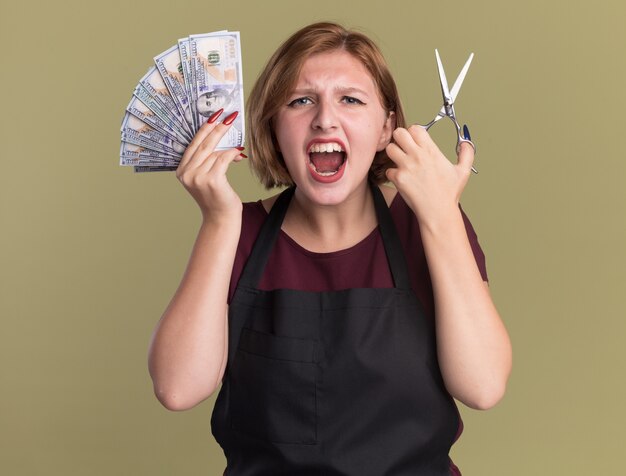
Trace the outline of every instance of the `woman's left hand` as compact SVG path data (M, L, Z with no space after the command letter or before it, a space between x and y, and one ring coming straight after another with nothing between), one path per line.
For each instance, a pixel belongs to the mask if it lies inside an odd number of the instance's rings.
M394 143L390 143L386 149L389 158L395 163L396 168L387 169L386 176L395 186L416 215L420 223L429 223L454 209L458 213L458 203L469 178L474 158L474 149L469 143L461 143L457 164L451 163L444 155L424 128L418 125L413 125L408 128L397 128L393 133Z

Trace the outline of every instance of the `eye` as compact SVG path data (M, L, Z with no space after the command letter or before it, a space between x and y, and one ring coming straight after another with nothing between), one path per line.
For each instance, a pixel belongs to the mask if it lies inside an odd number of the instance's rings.
M302 106L310 104L312 104L312 100L308 97L302 97L292 100L289 104L288 102L288 107L295 107Z
M362 105L366 104L362 101L354 97L348 96L344 96L341 100L348 104L358 105Z

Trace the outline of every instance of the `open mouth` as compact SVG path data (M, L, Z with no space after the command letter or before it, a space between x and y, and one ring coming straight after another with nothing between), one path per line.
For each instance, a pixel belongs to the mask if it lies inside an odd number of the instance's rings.
M323 177L331 177L335 175L340 171L346 160L346 156L345 152L340 144L335 142L329 142L325 143L315 143L310 146L308 151L309 159L309 165L315 173Z

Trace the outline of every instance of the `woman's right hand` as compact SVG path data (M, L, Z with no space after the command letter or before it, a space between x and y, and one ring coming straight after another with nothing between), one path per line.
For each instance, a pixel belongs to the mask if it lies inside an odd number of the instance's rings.
M230 163L239 161L246 156L240 153L243 148L236 148L216 151L215 147L231 126L238 113L234 113L225 118L223 122L216 122L224 110L219 110L211 116L207 122L201 127L187 148L176 171L176 176L198 204L200 208L205 221L214 221L228 218L234 216L240 217L242 208L242 201L228 182L226 175Z

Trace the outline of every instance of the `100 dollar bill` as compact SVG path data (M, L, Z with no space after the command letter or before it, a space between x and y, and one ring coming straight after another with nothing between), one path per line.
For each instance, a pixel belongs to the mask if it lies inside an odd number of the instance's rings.
M177 166L181 158L168 154L148 149L146 147L122 141L120 148L120 165L146 165L157 166L161 165L166 166Z
M126 111L141 120L145 123L167 135L174 137L181 143L185 143L189 140L176 130L172 123L172 119L168 118L167 124L160 116L157 115L140 100L140 99L133 95L126 109Z
M244 133L243 88L239 32L228 32L217 35L212 33L208 34L190 36L190 48L193 79L196 120L197 124L202 124L215 112L220 109L224 109L222 118L233 112L238 111L239 115L227 133L216 147L222 149L240 146L243 142Z
M151 67L138 84L135 90L134 94L152 110L164 120L172 120L172 124L182 135L191 140L193 133L179 111L164 82L159 72L155 67Z
M155 129L129 113L124 116L121 128L121 137L122 141L137 145L139 145L158 152L162 152L171 155L181 157L187 147L174 139L174 138Z
M179 47L175 45L154 58L155 65L175 104L178 109L180 116L186 122L188 130L195 132L196 128L194 127L192 113L190 106Z

